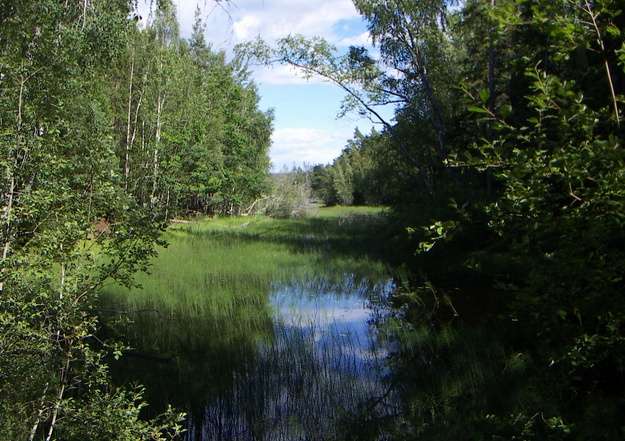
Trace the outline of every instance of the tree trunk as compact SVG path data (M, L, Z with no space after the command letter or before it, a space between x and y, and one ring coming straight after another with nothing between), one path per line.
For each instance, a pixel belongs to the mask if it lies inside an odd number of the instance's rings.
M8 196L8 200L7 204L5 208L5 215L6 219L5 224L5 242L3 247L2 258L3 264L7 259L10 247L11 238L11 213L13 204L13 200L15 189L15 179L12 175L10 179L10 184ZM3 292L4 286L4 281L0 279L0 293ZM4 267L3 270L4 273Z
M431 86L425 67L423 67L420 75L430 106L432 123L436 134L439 153L439 159L443 159L446 155L446 133L444 121L442 115L442 110Z
M446 130L441 106L435 94L430 82L429 77L422 53L417 45L416 38L410 30L407 31L409 43L404 39L412 55L412 59L411 63L416 75L418 76L423 86L427 101L430 106L431 121L436 135L438 147L438 155L440 160L444 159L447 153L446 148Z
M153 179L151 197L151 204L153 204L157 189L159 161L159 151L161 136L161 116L164 99L159 91L157 102L157 119L156 123L155 144L153 155Z
M45 400L49 384L46 383L40 402L38 412L33 425L31 429L28 441L33 441L40 423L43 414L45 410Z
M63 399L66 385L66 380L69 369L70 360L70 356L69 351L66 355L65 366L61 368L60 377L60 381L61 385L59 391L52 414L52 418L46 439L46 441L51 441L56 422L58 417L58 413L60 408L61 403Z
M495 88L495 69L496 57L494 43L494 35L495 31L491 25L489 40L489 50L488 71L488 86L489 94L488 107L491 112L494 110ZM494 9L496 5L496 0L491 0L491 8Z
M607 55L606 53L604 41L597 20L597 15L593 11L591 4L588 0L585 0L585 10L591 18L593 26L597 36L597 41L599 44L604 60L604 66L605 70L614 111L615 116L618 128L620 126L620 114L618 104L618 99L617 99Z
M82 25L81 29L84 29L86 24L86 16L87 12L88 0L83 0L83 12L82 21Z
M63 261L60 266L60 274L59 295L60 299L63 299L64 293L64 288L66 276L66 269L65 262ZM60 250L62 254L63 251L63 246L61 243Z
M495 31L494 26L491 25L489 38L488 59L488 89L489 93L488 102L488 108L492 114L494 114L495 100L495 70L496 58L494 41L495 37ZM486 170L486 178L487 194L489 198L492 193L492 175L490 171ZM491 8L494 9L496 5L496 0L491 0ZM489 126L488 132L489 138L491 135L491 131Z
M134 51L133 49L130 69L129 90L128 96L127 117L126 149L125 153L124 174L124 188L127 192L128 185L130 166L129 162L130 160L131 129L132 98L133 90L134 68Z
M138 114L140 110L143 100L145 93L148 74L147 72L143 77L142 85L137 104L135 108L134 116L132 124L132 134L130 137L129 147L127 149L127 155L126 160L127 166L126 175L125 190L128 190L128 182L130 179L129 172L130 174L130 161L129 152L133 150L134 143L136 139L138 126ZM142 151L144 146L145 141L144 136L144 131L145 121L142 121ZM128 146L128 140L127 143Z
M9 188L6 196L7 202L3 210L5 219L4 226L4 242L2 254L2 263L5 263L11 246L12 234L11 218L16 192L16 183L15 170L17 163L17 153L21 146L22 115L23 107L23 100L24 88L26 80L22 74L20 83L20 87L18 99L18 109L16 119L16 136L15 149L16 153L11 165L9 165L8 174ZM2 293L4 288L4 281L0 279L0 293ZM2 278L5 277L3 273Z

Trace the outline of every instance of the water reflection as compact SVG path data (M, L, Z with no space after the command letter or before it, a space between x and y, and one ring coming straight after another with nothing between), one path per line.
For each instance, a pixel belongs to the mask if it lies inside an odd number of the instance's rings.
M380 311L378 307L394 287L390 280L368 280L349 274L330 278L323 275L255 286L265 294L242 294L240 300L224 308L177 308L156 303L147 305L108 303L111 310L124 312L131 320L115 326L134 347L134 352L113 367L114 377L123 382L136 381L146 386L147 396L154 413L170 403L188 412L186 439L190 441L225 440L257 440L278 441L334 439L342 420L360 411L369 402L385 395L384 384L386 351L376 332L375 321ZM393 400L387 396L386 405Z
M270 303L274 309L274 322L295 332L309 334L309 338L313 341L317 350L322 350L329 346L336 347L334 352L354 358L359 369L366 368L367 364L384 358L386 352L378 340L374 323L379 311L380 300L384 300L392 290L394 286L390 280L375 284L362 280L358 281L352 276L346 274L342 284L338 285L318 283L318 279L304 284L285 284L274 287L270 297Z
M384 352L379 345L371 322L374 312L372 296L379 298L387 295L393 285L389 282L374 284L362 281L357 284L351 276L346 276L340 285L332 284L322 278L274 285L269 296L273 312L273 339L258 341L256 357L237 371L231 388L216 396L208 397L202 413L191 417L188 422L187 440L311 440L332 439L342 418L354 412L370 399L383 394Z

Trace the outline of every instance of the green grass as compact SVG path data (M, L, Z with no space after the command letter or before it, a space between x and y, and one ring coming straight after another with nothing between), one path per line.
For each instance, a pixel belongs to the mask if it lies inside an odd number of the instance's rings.
M339 217L357 215L365 215L367 216L383 214L387 210L386 207L378 206L344 206L336 205L338 206L322 207L312 212L312 216L325 217L331 218L334 217Z
M267 301L273 284L296 282L334 284L338 287L347 280L346 274L358 280L378 280L385 276L385 266L371 254L371 241L380 225L379 208L367 207L332 207L319 209L315 215L300 219L274 219L263 216L202 219L186 224L175 224L163 235L169 245L159 251L158 256L153 260L150 273L138 273L135 280L138 286L130 290L113 284L105 287L102 297L102 310L110 312L109 321L131 314L133 323L123 327L116 325L133 346L152 352L166 352L185 343L185 347L195 351L214 350L214 344L224 345L266 337L271 323L271 311ZM203 339L202 335L219 335L219 341ZM159 328L152 330L156 321Z
M379 209L363 207L332 207L320 209L310 217L298 219L274 219L262 216L201 219L188 223L172 225L164 235L169 245L161 249L152 263L150 274L142 273L136 276L137 287L130 289L111 284L103 290L100 306L104 320L104 332L121 338L132 346L135 357L124 357L114 368L116 378L126 378L128 382L140 377L151 392L151 403L161 403L200 400L231 387L234 374L244 366L256 366L259 341L270 351L282 351L284 336L275 322L268 296L278 284L309 285L319 283L319 292L340 291L343 283L375 283L386 278L386 267L372 253L374 241L383 225ZM291 362L292 353L280 353L278 359Z

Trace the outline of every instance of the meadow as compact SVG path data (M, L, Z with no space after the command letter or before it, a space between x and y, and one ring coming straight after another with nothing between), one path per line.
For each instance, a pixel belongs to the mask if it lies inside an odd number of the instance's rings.
M157 305L162 312L183 309L201 314L219 309L220 313L232 313L237 306L262 303L258 297L259 293L271 283L303 279L314 279L316 275L322 273L333 282L341 283L345 273L351 273L358 277L377 278L386 271L384 265L377 260L371 239L384 224L379 221L384 209L373 207L329 207L316 209L309 217L298 219L274 219L263 216L206 218L172 225L163 236L168 245L160 250L153 262L149 273L139 273L135 279L137 287L130 290L112 284L105 287L103 296L110 301L123 303L127 306L139 309Z

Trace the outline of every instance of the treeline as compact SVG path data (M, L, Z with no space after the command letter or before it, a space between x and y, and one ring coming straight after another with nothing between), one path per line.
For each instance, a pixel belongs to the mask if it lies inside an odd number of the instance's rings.
M383 130L368 137L359 136L330 167L318 167L313 174L315 189L327 203L388 202L393 208L396 232L391 244L393 258L403 267L401 288L393 300L398 310L394 333L402 348L392 356L394 371L391 383L405 407L395 418L375 418L375 403L350 429L349 439L417 439L620 440L625 435L625 286L623 278L625 266L625 164L623 108L625 89L625 12L620 1L485 0L449 1L353 0L366 22L380 57L374 57L364 48L353 47L343 55L323 40L289 36L272 48L259 41L244 46L241 51L268 62L278 59L340 85L348 94L342 110L357 110L377 121ZM376 109L391 102L398 107L393 121L386 121ZM370 144L385 146L363 161L362 154Z
M141 420L142 390L124 390L110 385L106 357L120 355L124 346L98 340L97 293L104 283L132 284L133 273L146 267L167 221L182 212L235 213L257 200L267 184L271 115L259 111L257 93L240 61L227 62L223 53L213 51L205 42L199 11L190 41L180 38L172 1L156 1L149 17L139 18L131 0L60 1L56 0L0 0L0 180L1 190L0 285L0 439L111 440L168 439L180 432L180 416L171 411L154 421Z
M144 206L158 207L171 215L181 211L188 212L236 214L256 200L268 187L269 157L272 115L258 110L259 98L246 70L239 60L226 62L224 52L214 52L205 42L201 10L197 9L192 35L189 42L180 38L173 4L161 1L145 29L131 28L124 55L117 60L117 71L112 83L115 127L119 141L118 153L123 171L123 187Z
M387 183L380 168L376 165L381 163L381 157L387 147L385 136L374 131L368 137L356 130L353 139L348 141L347 145L339 157L334 160L331 165L316 165L310 171L311 189L315 198L327 205L380 205L389 201Z

